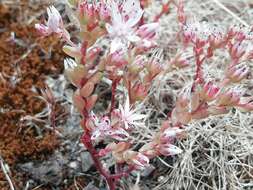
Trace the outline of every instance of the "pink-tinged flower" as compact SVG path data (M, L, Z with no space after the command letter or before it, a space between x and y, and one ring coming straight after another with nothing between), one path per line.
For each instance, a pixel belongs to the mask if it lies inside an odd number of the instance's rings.
M133 164L138 169L142 169L149 165L149 158L143 154L141 153L129 150L128 150L123 153L123 159L129 164Z
M236 64L240 58L245 54L246 50L246 45L241 43L242 42L235 42L234 44L230 43L229 46L229 52L232 59Z
M59 35L59 36L63 36L62 35L64 31L63 22L60 14L57 9L53 6L52 6L48 8L47 7L48 20L46 24L47 25L39 24L35 24L35 28L44 36L47 36L53 33L55 33Z
M171 144L160 144L158 150L160 153L161 154L165 156L170 156L182 153L182 150L176 146Z
M131 42L136 42L140 40L140 38L136 35L135 28L135 27L140 20L142 16L143 12L143 10L141 9L139 1L135 0L128 0L124 1L121 5L114 0L113 0L109 3L111 3L111 24L106 23L106 28L109 34L112 39L111 48L111 53L119 49L118 44L120 44L120 48L124 47L127 48Z
M159 24L157 23L148 23L150 24L145 24L139 27L136 33L141 39L137 44L138 49L144 49L144 50L152 48L156 46L155 38L157 33L157 28L158 30Z
M172 142L172 141L177 135L181 134L184 130L177 127L171 127L169 128L168 128L162 132L162 134L160 136L160 141L163 142Z
M180 68L184 68L190 65L188 59L189 57L190 59L190 56L186 54L180 53L179 53L175 56L176 57L172 59L170 63L172 67Z
M236 92L231 90L229 90L225 92L220 94L217 98L217 105L222 106L236 106L239 102L240 101L240 97L239 93Z
M207 111L209 115L218 115L225 114L229 112L229 108L228 110L225 106L209 106L207 109Z
M211 101L215 99L219 93L220 89L220 88L215 85L211 82L206 82L208 83L204 84L203 89L201 94L202 98L206 100L207 101Z
M253 97L245 97L241 98L239 103L238 106L239 109L245 112L253 111Z
M230 81L235 83L239 82L243 79L246 78L249 72L249 67L245 65L234 65L236 66L229 67L227 71L226 72L226 76Z
M149 165L149 158L146 156L140 153L136 153L138 154L133 158L133 162L137 167L141 169L142 168L143 168Z
M101 118L103 119L99 120L96 115L92 112L90 115L90 116L93 121L95 127L92 129L91 136L91 140L99 140L108 137L113 138L117 140L122 141L128 139L129 135L124 129L117 127L115 127L111 126L111 123L108 117L106 116L105 116Z
M120 50L114 51L114 52L110 54L109 59L110 57L110 60L108 64L110 65L114 65L119 68L121 68L128 64L126 53L125 51L118 49Z
M139 110L133 109L131 107L129 101L129 97L127 97L125 103L124 108L120 103L119 107L120 119L124 125L124 127L126 130L130 128L141 126L142 126L145 124L141 121L147 116L136 112Z

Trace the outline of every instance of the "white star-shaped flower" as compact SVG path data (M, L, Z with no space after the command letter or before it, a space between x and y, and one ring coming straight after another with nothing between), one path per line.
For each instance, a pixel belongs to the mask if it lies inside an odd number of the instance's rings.
M138 113L136 112L139 110L135 109L132 109L129 102L129 97L127 97L126 100L124 107L121 105L119 105L120 117L120 118L124 124L125 129L127 129L138 126L142 126L144 125L143 120L146 116L146 115Z

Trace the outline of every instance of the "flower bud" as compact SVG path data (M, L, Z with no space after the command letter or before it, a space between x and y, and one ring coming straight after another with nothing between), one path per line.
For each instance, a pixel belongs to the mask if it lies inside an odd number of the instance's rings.
M239 42L234 43L236 44L230 44L229 52L232 59L233 60L237 62L241 57L245 54L246 50L245 46Z
M248 112L253 111L253 97L243 97L242 99L241 97L240 103L239 101L238 107L241 111L246 112Z
M238 104L240 100L240 98L239 94L236 93L232 91L227 91L221 94L217 97L217 105L222 106L234 106Z
M181 129L177 127L173 127L169 128L162 132L160 136L160 141L161 143L172 142L172 138L173 139L178 135L184 131L184 130Z
M202 107L196 110L196 111L191 114L192 119L196 119L197 120L202 119L208 117L208 112L206 107Z
M101 53L101 48L97 47L96 47L89 49L87 53L87 60L86 61L90 63L94 62L99 55L100 51Z
M227 71L226 72L226 76L230 81L235 83L239 82L243 79L246 78L249 72L249 68L246 66L234 65L236 66L229 67Z
M217 96L220 90L219 87L218 87L211 82L206 82L208 83L204 84L203 89L201 93L201 98L207 101L208 102L214 100Z
M183 57L182 54L178 54L178 56L177 54L173 60L172 60L170 64L175 67L181 69L181 68L185 68L185 67L189 66L189 62L186 57Z
M171 144L162 144L158 147L160 148L158 149L160 153L161 154L165 156L170 156L182 153L182 150L179 148Z
M228 113L229 110L224 106L209 106L207 109L209 115L219 115Z
M149 164L149 158L144 155L138 152L133 151L129 150L127 151L125 151L123 155L124 160L129 164L134 164L138 169L142 169L143 168Z
M139 152L145 155L150 158L152 158L156 156L157 155L157 151L155 149L156 143L152 142L145 144L139 149Z
M178 109L174 108L172 111L171 118L173 125L180 123L184 124L188 124L191 120L192 118L191 119L191 114L189 112L183 111L181 112L176 110Z
M145 24L139 27L139 29L137 31L137 35L141 37L143 39L145 39L152 40L155 36L157 32L157 30L159 26L159 24L157 23L148 23L150 24Z
M130 97L130 99L132 102L139 101L143 100L147 95L148 94L148 90L147 86L143 85L145 84L136 83L130 90L131 90Z

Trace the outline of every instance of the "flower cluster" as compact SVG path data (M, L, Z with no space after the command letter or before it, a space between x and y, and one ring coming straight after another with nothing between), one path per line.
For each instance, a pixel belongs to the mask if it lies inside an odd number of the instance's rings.
M91 155L98 170L104 177L110 189L115 189L115 182L133 170L142 169L148 165L151 158L160 155L175 155L182 151L172 144L177 137L171 133L179 134L182 130L177 128L164 129L158 132L150 141L154 143L156 153L152 155L148 153L154 148L146 145L139 149L133 148L134 142L131 137L131 132L138 128L145 128L145 119L147 116L138 109L138 102L144 100L147 96L153 81L164 69L160 59L162 52L155 52L150 60L146 54L150 49L156 47L156 36L159 25L157 22L146 23L143 17L144 11L142 7L149 5L148 1L129 0L119 1L114 0L108 1L93 2L85 1L73 0L68 2L75 9L80 29L80 39L83 39L78 43L74 43L71 39L69 34L64 27L62 18L56 8L52 6L48 9L48 20L46 24L36 24L35 26L42 36L46 36L54 34L67 42L63 49L64 52L71 57L64 61L65 70L65 74L68 79L77 89L73 96L73 103L82 116L81 126L84 130L82 141ZM108 112L95 114L95 106L99 96L99 92L96 92L96 87L105 78L111 80L111 103L108 107ZM102 166L99 159L109 153L114 157L116 164L121 166L120 172L111 175L107 169ZM105 51L103 56L100 55L101 50L98 40L102 38L108 39L109 44L108 51ZM116 90L119 85L123 86L125 93L123 103L116 99L116 94L121 94ZM104 149L96 150L94 144L103 141L110 142ZM119 101L119 105L115 104Z

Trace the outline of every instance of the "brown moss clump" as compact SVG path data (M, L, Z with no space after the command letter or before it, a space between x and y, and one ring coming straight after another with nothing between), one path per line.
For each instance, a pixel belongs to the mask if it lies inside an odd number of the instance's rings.
M34 115L42 111L46 106L44 102L37 97L41 95L39 90L45 87L45 79L47 75L57 75L63 71L63 64L62 44L57 40L52 37L44 39L37 35L33 24L27 26L15 20L15 10L2 5L0 5L0 94L0 153L4 160L8 163L11 168L13 182L17 188L23 188L24 182L20 178L22 175L15 171L15 164L34 159L43 159L47 157L59 146L59 141L56 136L52 131L46 130L41 122L36 123L42 133L43 134L39 134L35 127L21 125L20 119L27 115ZM9 189L8 183L0 170L0 190ZM57 114L61 113L60 105L57 105Z

